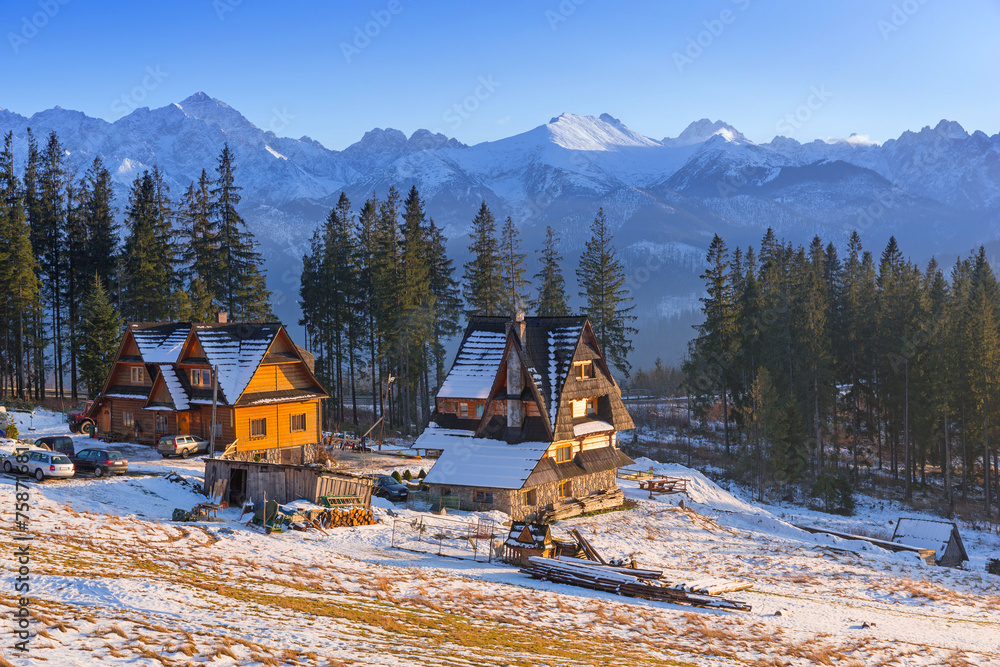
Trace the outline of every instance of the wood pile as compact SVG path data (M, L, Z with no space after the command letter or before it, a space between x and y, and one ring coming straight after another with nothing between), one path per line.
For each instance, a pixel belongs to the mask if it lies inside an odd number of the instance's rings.
M746 611L751 611L751 606L746 603L717 596L691 592L663 586L654 580L642 578L626 572L627 568L615 568L595 563L590 564L538 557L530 557L521 571L536 579L579 586L629 597L636 597L649 600L689 604L697 606Z
M374 525L378 523L372 509L356 508L332 508L324 510L307 510L288 515L287 522L293 524L314 524L324 528L350 527Z
M585 497L566 500L558 503L554 503L541 513L540 520L545 523L575 517L582 514L621 507L624 502L624 495L620 488L614 490L595 493Z

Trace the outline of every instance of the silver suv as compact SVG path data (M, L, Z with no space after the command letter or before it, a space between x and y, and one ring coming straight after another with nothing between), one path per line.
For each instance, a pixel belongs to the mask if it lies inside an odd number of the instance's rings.
M157 451L165 458L174 455L184 458L201 453L207 452L209 445L208 441L189 435L167 435L160 438L157 445Z

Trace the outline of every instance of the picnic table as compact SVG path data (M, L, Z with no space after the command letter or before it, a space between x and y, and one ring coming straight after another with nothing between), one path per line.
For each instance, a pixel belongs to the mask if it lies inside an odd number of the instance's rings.
M687 489L687 480L683 478L677 478L665 476L659 476L638 482L640 490L648 490L651 498L656 495L679 493L686 493Z

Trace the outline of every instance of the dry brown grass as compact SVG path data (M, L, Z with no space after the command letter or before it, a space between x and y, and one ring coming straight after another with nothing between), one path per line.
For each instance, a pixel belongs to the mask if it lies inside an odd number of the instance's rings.
M128 654L118 650L116 647L109 643L105 642L102 647L109 652L110 657L119 658L124 657Z
M71 624L65 621L58 621L51 625L49 629L57 629L64 633L71 629L77 631L79 631L78 627Z
M251 653L251 661L259 663L265 667L280 667L280 663L274 658L270 656L267 656L255 653Z

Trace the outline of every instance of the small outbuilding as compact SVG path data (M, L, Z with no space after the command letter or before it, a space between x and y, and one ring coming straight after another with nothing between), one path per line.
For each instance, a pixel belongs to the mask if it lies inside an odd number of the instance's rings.
M956 567L969 559L957 526L954 522L912 518L900 518L897 522L891 541L898 544L902 544L935 550L935 564L941 566Z
M334 504L346 504L366 508L370 508L373 482L370 477L331 471L319 465L293 465L215 458L205 458L205 489L213 489L217 480L225 480L226 484L222 499L232 506L239 506L248 501L258 505L272 500L280 504L285 504L302 498L321 505L325 496Z
M533 556L549 558L553 556L556 545L547 525L535 523L513 522L507 539L504 544L506 548L505 559L508 563L516 565L523 565L528 563L528 559Z

